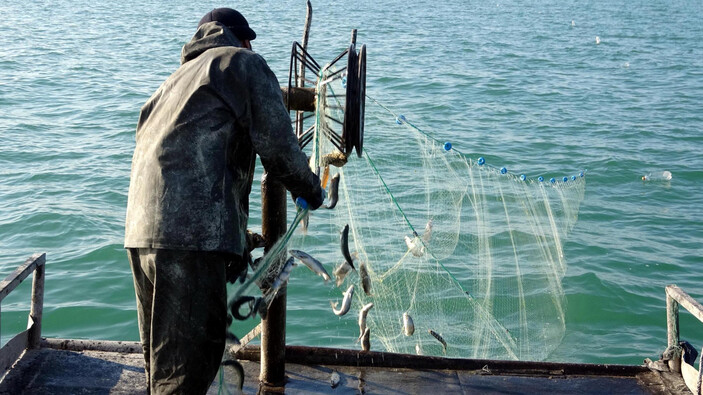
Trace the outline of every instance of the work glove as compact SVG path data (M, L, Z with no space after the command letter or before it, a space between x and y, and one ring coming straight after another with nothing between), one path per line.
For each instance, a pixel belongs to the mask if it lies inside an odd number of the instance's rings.
M307 204L307 208L311 210L315 210L320 207L326 198L327 195L326 190L320 187L320 192L316 194L312 195L307 195L309 196L303 198ZM297 204L299 203L298 200L299 197L291 193L294 202Z
M326 198L327 195L326 190L320 187L320 192L318 195L314 195L315 197L312 201L308 201L308 206L311 210L315 210L320 207Z
M257 248L265 247L265 241L262 235L247 230L246 237L247 251L251 251Z

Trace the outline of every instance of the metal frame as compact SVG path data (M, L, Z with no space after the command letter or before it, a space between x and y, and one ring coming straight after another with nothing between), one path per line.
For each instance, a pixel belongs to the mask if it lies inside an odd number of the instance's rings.
M670 369L675 372L682 372L681 357L679 346L680 337L679 336L680 331L679 322L679 305L681 305L703 324L703 306L682 290L677 286L672 284L666 287L667 333L667 340L668 344L667 351L675 349L673 357L669 362ZM692 392L701 395L701 390L703 367L703 350L701 350L701 359L699 363L699 369L696 387L696 392L691 388ZM686 379L684 374L684 381Z
M29 275L34 273L32 285L31 302L27 329L14 336L5 346L0 349L0 375L4 375L19 357L25 349L35 349L40 347L43 304L45 269L46 257L46 253L39 253L33 255L29 258L12 273L5 278L0 285L0 302L22 283Z

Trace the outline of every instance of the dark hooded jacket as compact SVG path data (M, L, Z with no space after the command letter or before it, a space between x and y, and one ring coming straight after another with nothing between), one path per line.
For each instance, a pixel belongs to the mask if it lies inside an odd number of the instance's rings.
M278 178L293 195L303 197L314 207L321 205L321 191L318 177L312 173L292 131L290 116L285 108L277 79L261 56L241 47L241 42L225 27L216 21L201 26L190 42L183 47L180 67L160 87L142 108L136 131L136 148L133 156L125 228L125 248L158 248L229 252L242 255L246 246L245 238L249 199L257 153L268 173Z

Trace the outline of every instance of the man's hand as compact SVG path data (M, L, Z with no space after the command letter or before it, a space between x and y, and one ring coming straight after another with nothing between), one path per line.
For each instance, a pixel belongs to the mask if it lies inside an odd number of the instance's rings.
M320 187L320 192L316 195L311 195L315 197L309 198L302 197L307 204L307 207L311 210L315 210L321 206L325 199L327 195L325 189ZM296 194L290 193L293 200L297 205L297 200L299 196L294 195Z
M253 249L265 247L265 240L262 235L247 230L246 236L246 240L247 246L248 251L252 251Z
M320 207L326 198L327 194L325 189L321 188L320 189L320 193L317 197L314 202L308 202L310 210L315 210Z

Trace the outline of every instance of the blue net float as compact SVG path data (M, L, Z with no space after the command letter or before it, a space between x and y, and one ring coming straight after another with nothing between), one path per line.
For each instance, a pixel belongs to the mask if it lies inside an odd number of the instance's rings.
M452 145L451 142L445 142L443 147L445 151L450 151L452 149Z
M538 179L539 182L543 182L544 180L545 179L541 176L539 176Z
M520 179L521 181L525 181L526 179L526 175L522 174L521 176L520 174Z
M503 166L500 170L501 175L502 174L506 174L507 173L507 169L504 167Z
M485 164L485 159L483 157L479 157L477 161L478 165L481 166Z

